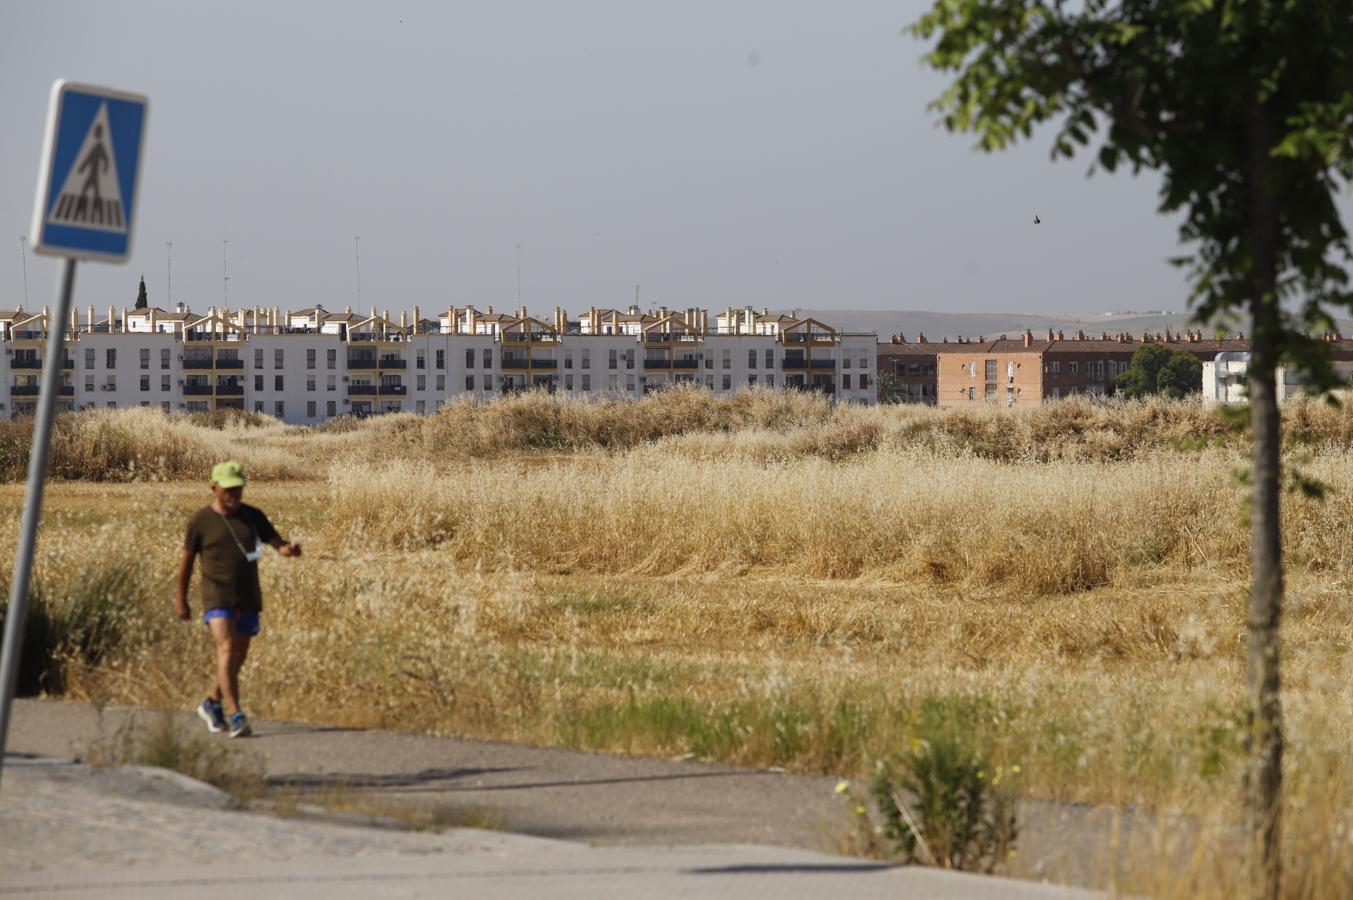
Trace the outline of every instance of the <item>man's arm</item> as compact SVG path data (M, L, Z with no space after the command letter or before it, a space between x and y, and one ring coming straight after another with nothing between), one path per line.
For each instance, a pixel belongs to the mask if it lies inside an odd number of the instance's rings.
M269 545L278 551L281 556L288 557L297 557L301 556L301 546L297 543L287 542L278 535L274 534L274 536L268 541Z
M175 612L178 618L186 621L190 619L190 611L187 596L196 554L195 550L185 547L183 553L178 575L178 583L175 606Z

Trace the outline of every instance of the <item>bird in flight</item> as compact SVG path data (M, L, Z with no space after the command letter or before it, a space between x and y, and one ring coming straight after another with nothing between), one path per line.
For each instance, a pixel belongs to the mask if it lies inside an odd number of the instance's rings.
M1041 222L1041 218L1036 214L1034 218L1034 224L1040 224Z

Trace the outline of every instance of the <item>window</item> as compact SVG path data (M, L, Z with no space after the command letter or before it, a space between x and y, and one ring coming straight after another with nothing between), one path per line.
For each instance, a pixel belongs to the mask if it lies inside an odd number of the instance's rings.
M439 349L435 351L435 367L439 370L445 370L445 349Z
M571 351L566 351L564 355L564 369L568 370L573 368L573 356Z
M425 351L420 349L416 351L415 360L415 369L425 369Z
M626 390L632 393L635 389L635 379L634 375L626 375Z
M608 368L615 371L618 367L618 352L615 348L608 351Z
M111 391L116 390L116 376L111 373L106 376L107 380L105 386L106 389Z
M1050 374L1056 375L1060 373L1060 361L1050 361L1047 366L1047 372Z
M998 370L997 360L993 359L987 359L984 363L984 367L985 381L990 382L994 382L997 377L997 368Z
M274 349L274 369L280 369L284 368L284 350L280 348Z
M591 379L590 374L585 373L581 375L581 390L586 391L591 391Z
M1072 374L1077 374L1079 371L1079 362L1071 361L1068 366L1068 371Z
M968 373L970 378L975 378L977 365L975 362L970 362L967 367L968 369Z
M1015 376L1017 367L1015 362L1011 361L1007 363L1007 377L1013 380Z
M969 401L975 400L975 387L970 385L967 389L967 397Z
M494 389L493 375L487 373L484 377L484 391L493 391Z
M566 374L564 377L564 384L565 390L572 391L574 383L573 376L572 374Z
M265 405L262 401L256 401L254 405L254 411L257 413L262 414L264 413Z
M275 375L275 391L284 391L284 375Z
M440 392L445 391L445 374L436 374L436 390Z
M731 369L731 350L725 348L722 352L722 369Z
M726 374L722 376L722 389L726 391L731 389L731 375Z
M1006 402L1007 406L1013 406L1015 395L1015 391L1014 387L1007 387L1007 395Z
M140 378L140 391L145 392L149 392L150 388L150 379L148 375L142 375Z
M171 389L171 375L161 375L160 391L167 392Z
M417 400L415 405L415 409L416 413L420 414L424 414L426 411L426 404L424 400Z
M168 413L171 411L171 405L170 401L162 401L160 405L163 412Z
M163 370L168 370L171 366L171 352L169 348L165 348L160 350L160 368Z
M712 352L709 354L705 355L704 361L704 365L706 369L712 369L714 361Z
M308 370L312 370L316 368L316 363L317 351L313 348L306 348L306 367Z
M465 367L472 370L475 366L475 355L473 349L466 349L465 354Z
M859 359L859 363L858 367L862 370L868 369L868 356L861 356Z
M774 353L773 349L766 349L764 357L764 367L768 369L772 369L774 365Z
M864 390L869 387L869 375L861 371L858 378L858 385L859 389Z
M326 402L326 416L331 418L336 416L336 401L331 400Z
M106 369L116 369L116 348L106 348Z
M418 374L416 377L416 390L422 391L426 389L426 374Z
M336 348L330 348L326 350L326 367L331 370L336 368L337 352Z
M748 376L748 385L756 385L757 383L758 375L755 373L750 373Z
M316 389L316 377L313 375L308 375L306 379L306 388L307 392L314 392Z
M336 389L336 376L331 374L326 376L326 390L331 392Z
M317 411L317 402L312 400L311 401L307 401L306 414L308 418L312 419L316 417Z
M263 349L255 349L254 354L254 368L261 369L264 367L264 353ZM262 408L256 411L262 412Z
M851 368L851 359L847 356L843 356L842 361L842 369Z
M280 419L284 417L284 401L275 401L275 410L274 414L276 418Z
M1060 387L1052 387L1050 395L1052 399L1060 399L1061 393Z
M614 392L618 390L618 375L613 374L608 376L609 385L608 386L610 391Z
M96 351L92 348L87 348L85 351L85 358L84 367L87 369L94 369L96 362Z
M474 375L467 375L465 379L465 391L475 391L475 379Z
M85 391L91 392L95 390L95 382L94 377L91 373L85 376Z
M852 375L848 373L842 375L842 388L845 390L851 390Z
M139 350L139 360L141 370L146 370L150 368L150 352L149 348L143 348Z
M635 365L635 351L631 349L625 352L626 369L633 369Z
M770 387L774 387L775 383L775 376L772 374L766 374L766 384Z
M757 368L757 353L755 349L748 349L748 368Z
M256 374L254 377L254 391L264 391L264 376L260 374Z
M586 370L590 369L590 349L583 349L581 352L581 369Z
M994 383L986 383L984 390L984 400L991 402L995 400L997 387Z
M492 368L493 364L492 359L493 350L487 348L483 350L483 368L488 369ZM491 389L487 383L486 384L486 389ZM492 383L490 379L488 383Z

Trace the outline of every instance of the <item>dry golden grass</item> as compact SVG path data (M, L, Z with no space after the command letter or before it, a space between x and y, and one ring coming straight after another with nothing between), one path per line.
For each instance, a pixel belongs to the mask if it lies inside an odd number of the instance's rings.
M1021 789L1033 797L1155 808L1159 828L1139 828L1102 883L1159 896L1229 896L1243 884L1233 847L1240 777L1247 580L1242 438L1217 414L1187 404L1063 405L1022 413L832 408L810 398L747 396L717 402L681 394L608 408L527 397L487 406L458 405L425 420L402 417L308 431L272 424L207 429L132 411L78 428L127 435L124 456L141 460L137 434L190 448L160 474L201 472L216 456L241 456L257 473L248 495L307 549L301 561L266 558L264 632L244 676L246 707L262 715L327 721L749 763L866 777L878 759L911 739L922 711L939 711L991 747L998 762L1022 765ZM1347 414L1315 405L1290 406L1289 459L1331 488L1323 504L1291 495L1284 506L1289 576L1284 682L1289 732L1289 886L1292 897L1346 896L1353 884L1349 845L1353 769L1343 736L1353 729L1353 546L1348 527L1353 501ZM63 651L66 693L162 707L193 704L207 682L210 651L200 629L170 620L172 578L186 516L207 499L201 482L55 485L49 492L38 572L45 602L58 611L103 608L124 633L95 654ZM0 486L0 546L14 546L22 490ZM615 422L627 409L642 415L637 426Z

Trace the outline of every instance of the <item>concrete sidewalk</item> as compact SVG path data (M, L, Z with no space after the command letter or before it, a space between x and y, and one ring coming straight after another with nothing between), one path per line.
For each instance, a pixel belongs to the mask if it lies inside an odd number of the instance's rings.
M652 847L605 847L473 829L457 829L441 834L405 832L276 817L234 809L232 799L210 787L163 770L135 768L95 769L75 761L10 755L0 791L0 897L89 898L232 898L240 896L331 899L376 897L577 898L700 898L747 900L807 897L1074 900L1094 894L1025 882L886 865L797 849L740 845Z

